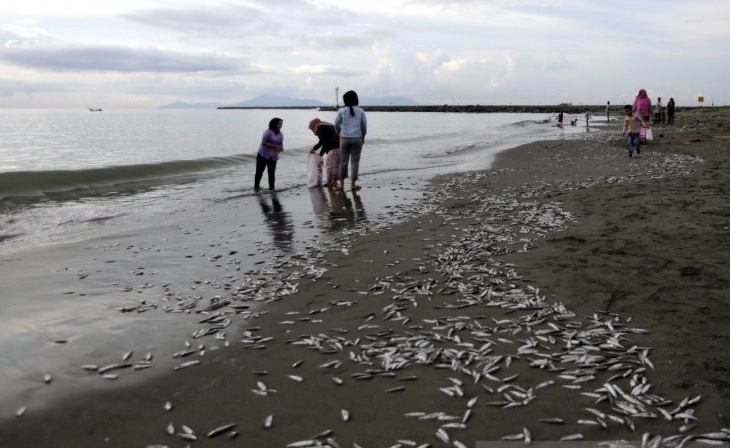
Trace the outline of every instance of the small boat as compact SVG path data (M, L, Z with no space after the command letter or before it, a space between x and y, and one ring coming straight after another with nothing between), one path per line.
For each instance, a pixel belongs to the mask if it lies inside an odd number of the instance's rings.
M101 112L102 110L102 108L96 108L88 107L89 111L96 112Z

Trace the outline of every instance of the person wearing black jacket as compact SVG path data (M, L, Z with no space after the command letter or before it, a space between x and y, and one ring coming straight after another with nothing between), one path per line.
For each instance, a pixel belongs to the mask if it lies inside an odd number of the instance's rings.
M325 166L326 174L326 181L325 185L328 187L334 187L340 176L340 162L339 137L333 124L321 121L318 117L309 122L309 129L319 138L318 143L309 151L314 154L319 148L321 157L326 156L326 162Z

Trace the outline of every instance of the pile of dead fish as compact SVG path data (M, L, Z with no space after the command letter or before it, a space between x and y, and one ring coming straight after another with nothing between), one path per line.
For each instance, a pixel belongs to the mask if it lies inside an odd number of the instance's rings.
M601 311L588 316L577 316L560 302L547 300L538 288L523 279L515 266L496 259L499 255L517 250L529 250L537 239L566 227L574 217L559 204L541 201L550 192L587 188L598 185L686 174L701 160L682 155L664 154L653 157L647 171L641 175L614 176L577 183L520 188L494 195L474 194L470 199L473 206L446 210L439 208L437 201L454 196L452 192L465 190L464 181L477 185L496 172L475 174L445 183L420 206L409 209L432 213L451 229L453 238L425 251L414 274L396 273L377 279L367 290L350 293L382 296L390 300L379 312L367 314L358 327L298 335L286 342L333 357L327 367L336 368L346 362L360 367L351 378L364 381L377 376L406 381L416 380L414 365L449 372L438 393L463 401L463 412L456 415L429 409L414 410L403 417L433 423L433 439L459 447L467 445L458 436L476 417L485 418L497 409L531 406L547 388L560 391L565 400L591 401L581 410L585 417L570 421L558 414L520 423L519 431L502 435L502 439L532 442L534 425L561 425L566 428L560 440L583 440L579 427L607 429L607 436L615 429L640 432L643 421L661 419L676 426L673 434L664 436L643 433L642 447L682 447L691 441L721 442L730 440L729 430L700 434L691 433L700 396L687 397L677 403L658 394L652 384L651 348L640 343L647 330L631 326L631 319ZM324 255L332 250L346 253L358 236L381 231L396 223L415 218L414 211L374 226L370 223L335 239L313 241L305 251L270 263L228 283L227 294L209 299L169 294L164 311L201 315L201 327L192 337L212 336L227 341L226 331L234 320L256 318L267 311L256 304L281 300L297 293L300 280L321 281L328 269ZM338 446L331 433L289 443L289 447ZM248 331L243 334L244 348L263 348L274 341ZM330 310L359 305L355 298L332 301L329 306L315 311L323 321ZM433 308L432 318L416 320L411 311L423 306ZM262 383L251 391L259 396L276 392ZM418 446L415 440L399 440L392 446ZM387 393L402 392L406 387L395 384ZM342 419L349 419L350 410L343 410ZM477 386L481 395L468 392Z

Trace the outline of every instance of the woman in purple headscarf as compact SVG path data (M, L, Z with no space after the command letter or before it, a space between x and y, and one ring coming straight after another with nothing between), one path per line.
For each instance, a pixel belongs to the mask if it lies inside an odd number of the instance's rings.
M651 102L649 97L645 89L641 89L638 94L633 104L633 113L638 114L643 121L648 121L650 115L651 109Z

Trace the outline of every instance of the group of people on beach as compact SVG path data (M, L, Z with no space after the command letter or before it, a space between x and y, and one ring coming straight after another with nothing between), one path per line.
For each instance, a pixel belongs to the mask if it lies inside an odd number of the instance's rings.
M652 139L652 132L650 128L649 121L653 113L653 124L674 124L675 106L674 98L670 98L665 109L659 96L656 103L652 106L651 101L645 89L640 90L633 103L624 106L624 120L623 133L627 138L627 143L628 157L632 158L635 151L637 155L641 153L640 146L648 144L648 141Z
M319 148L321 157L326 155L326 186L342 190L349 171L351 180L350 187L353 192L361 188L357 183L359 171L359 164L362 150L367 132L367 120L365 112L359 105L359 98L355 91L350 90L343 95L344 106L337 110L334 124L322 121L318 118L311 120L308 127L318 138L318 143L310 150L310 154L314 154ZM283 120L276 117L269 122L268 129L264 131L257 155L254 189L259 192L264 170L268 173L269 190L275 190L275 172L280 153L284 151L283 142L284 138L281 129L283 125Z

